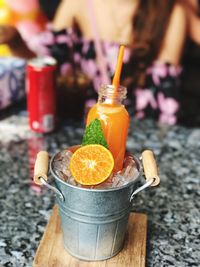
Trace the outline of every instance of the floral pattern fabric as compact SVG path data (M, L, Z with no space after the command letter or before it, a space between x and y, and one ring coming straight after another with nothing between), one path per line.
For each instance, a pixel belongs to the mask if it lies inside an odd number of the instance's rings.
M148 68L146 72L146 84L145 88L138 88L134 91L136 107L136 116L139 118L143 118L151 113L154 118L160 122L172 125L177 122L177 115L179 108L179 94L180 82L179 78L181 73L181 68L166 63L154 62L151 67Z
M179 90L181 67L166 63L155 61L146 71L146 82L144 88L131 88L131 94L129 93L130 102L134 111L135 116L138 118L152 117L163 123L174 125L177 121L177 116L179 109ZM93 99L96 99L98 90L101 84L101 77L97 62L97 57L93 40L87 40L78 35L74 30L70 29L54 32L49 29L46 32L39 35L33 40L31 40L32 46L39 55L51 55L57 59L61 74L66 74L71 71L74 67L78 68L84 72L91 80L93 84L93 89L88 94L88 106L94 103ZM116 63L119 48L119 44L108 42L102 42L101 45L105 56L107 71L111 79L113 75ZM126 46L124 60L124 64L128 63L130 58L130 48Z
M25 67L26 63L24 60L17 58L0 58L0 110L5 108L25 97Z

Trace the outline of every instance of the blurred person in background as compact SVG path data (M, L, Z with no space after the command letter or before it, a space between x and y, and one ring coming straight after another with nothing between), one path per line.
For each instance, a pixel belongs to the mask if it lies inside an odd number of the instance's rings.
M187 126L192 127L200 126L200 75L199 77L200 69L200 0L182 0L181 2L185 10L187 17L187 39L182 60L183 71L182 75L180 100L181 106L179 114L179 122Z
M66 76L74 72L74 68L80 70L92 81L93 86L93 90L88 90L88 100L91 100L97 97L97 92L101 83L110 83L115 67L118 49L120 44L125 44L126 46L121 84L126 86L128 89L129 106L134 107L135 116L139 118L152 117L162 123L171 124L176 124L179 107L179 90L181 70L181 59L187 32L187 20L184 7L178 1L172 0L165 1L155 0L111 0L104 2L100 0L81 0L77 1L67 0L62 0L57 9L51 26L47 31L32 37L29 41L29 46L36 55L51 55L56 58L60 67L61 76ZM43 10L48 3L43 1ZM92 101L89 101L87 105L91 105Z
M188 35L192 41L199 45L200 45L200 1L198 0L182 0L182 2L185 8L187 17L188 19Z

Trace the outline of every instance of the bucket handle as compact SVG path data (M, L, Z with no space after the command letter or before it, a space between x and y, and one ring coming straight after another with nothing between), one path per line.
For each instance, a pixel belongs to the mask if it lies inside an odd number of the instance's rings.
M150 150L144 150L142 154L140 159L142 160L143 169L144 171L144 175L146 179L146 183L137 189L132 193L130 199L130 201L131 203L135 195L147 188L151 186L156 186L160 184L160 178L158 174L158 170L157 165L153 152Z
M64 197L62 193L56 188L52 186L47 182L48 180L48 170L49 160L49 156L47 151L40 151L37 155L37 156L34 168L34 176L33 178L35 183L39 185L44 185L48 188L52 190L62 201L64 201Z

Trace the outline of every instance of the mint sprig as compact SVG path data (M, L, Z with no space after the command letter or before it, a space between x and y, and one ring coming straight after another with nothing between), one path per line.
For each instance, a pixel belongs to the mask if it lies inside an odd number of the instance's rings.
M105 138L102 130L101 123L99 119L94 119L86 128L84 133L82 142L82 146L92 144L99 144L107 148L108 150L108 145Z

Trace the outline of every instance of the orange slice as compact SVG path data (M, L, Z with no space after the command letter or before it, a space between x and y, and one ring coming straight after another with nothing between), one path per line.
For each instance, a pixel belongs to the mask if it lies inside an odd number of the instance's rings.
M82 147L81 147L74 152L70 161L70 170L72 174L72 175L77 182L84 185L95 185L101 183L107 179L111 173L113 169L114 165L114 160L112 155L110 151L103 146L101 145L96 144L92 144L90 145L86 145Z

